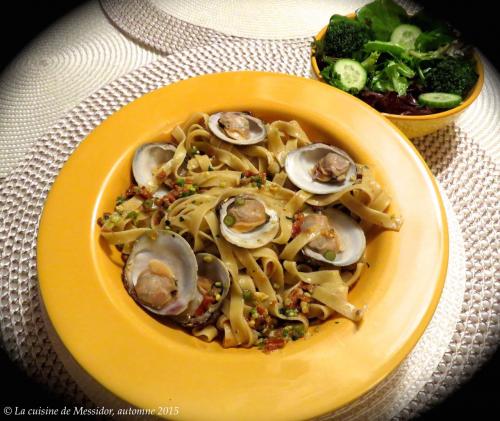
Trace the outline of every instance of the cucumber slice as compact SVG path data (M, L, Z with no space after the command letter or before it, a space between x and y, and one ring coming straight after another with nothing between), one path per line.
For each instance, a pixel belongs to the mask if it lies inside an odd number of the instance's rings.
M359 62L351 59L339 59L334 65L333 69L338 79L338 87L343 90L352 93L356 93L363 89L366 83L367 77L367 72Z
M424 93L419 96L418 101L421 105L425 105L434 108L452 108L458 105L462 102L461 96L455 94L436 92L430 93Z
M406 49L414 49L416 40L422 32L420 28L414 25L402 24L397 26L392 33L390 40L393 43L400 45Z
M392 42L378 41L368 41L363 47L365 51L369 52L376 51L384 53L389 53L395 56L399 56L405 53L406 49L402 46L398 44Z

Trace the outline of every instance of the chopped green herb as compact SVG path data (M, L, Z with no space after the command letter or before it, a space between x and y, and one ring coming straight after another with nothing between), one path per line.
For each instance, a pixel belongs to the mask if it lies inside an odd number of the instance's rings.
M236 219L231 215L226 215L223 220L224 224L229 227L230 227L236 223Z
M116 205L118 206L122 204L126 201L126 198L124 196L120 196L118 197L117 197L116 201Z
M198 192L199 188L199 186L195 184L191 184L193 185L187 185L184 189L181 195L181 197L185 197L190 196Z
M181 187L185 185L185 179L183 178L179 178L176 180L176 184Z
M137 218L139 214L135 211L133 211L129 212L126 216L126 218L131 219L133 220Z
M327 250L323 255L324 258L330 261L331 261L335 260L336 256L336 253L334 251L330 250Z
M292 330L292 326L290 325L288 325L283 328L282 333L283 337L288 337L290 334Z
M250 315L252 319L257 319L259 317L259 313L257 311L255 307L252 307L250 311Z
M115 213L109 217L109 221L114 224L115 224L121 221L121 216Z
M295 309L288 309L285 311L285 315L288 317L293 317L298 316L298 311Z
M239 197L235 199L234 204L236 206L241 206L245 204L245 199L243 197Z
M146 209L150 210L152 208L154 203L152 199L148 199L143 202L143 207Z
M256 175L258 176L253 176L251 179L257 188L261 188L263 183L262 179L260 175Z
M248 301L252 299L253 295L252 291L251 291L247 289L243 289L242 291L243 299L246 301Z
M300 324L293 326L293 328L291 334L292 340L296 340L303 337L305 334L305 329L304 325Z

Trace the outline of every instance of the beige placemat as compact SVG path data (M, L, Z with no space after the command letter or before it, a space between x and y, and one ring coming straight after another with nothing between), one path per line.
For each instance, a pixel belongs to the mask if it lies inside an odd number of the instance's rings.
M441 302L431 324L410 357L383 383L367 395L341 411L342 417L362 419L368 413L385 419L395 416L407 418L444 396L471 374L494 350L499 337L498 319L500 291L494 281L494 271L499 257L494 253L498 248L497 172L492 162L471 138L454 125L432 136L418 140L416 144L436 175L457 216L460 230L456 227L453 209L447 208L452 237L451 264ZM1 193L7 198L0 210L6 217L0 224L0 273L3 280L0 292L3 342L8 352L32 376L50 384L55 391L68 393L72 399L79 400L84 396L63 367L49 341L38 301L35 256L35 233L45 197L61 166L80 141L103 119L124 104L150 90L168 83L200 74L232 70L252 69L285 72L305 76L309 74L309 43L296 41L267 43L248 41L218 43L161 59L120 79L96 93L60 121L39 143L27 159L6 179ZM462 251L460 229L464 234L466 259L461 256ZM461 264L467 263L465 284Z
M119 77L164 55L166 51L173 51L198 46L197 42L205 42L206 29L195 28L196 42L186 45L184 34L191 34L192 23L202 15L211 31L223 20L238 22L233 12L241 2L237 0L210 0L213 9L198 8L196 13L192 13L197 1L145 0L138 1L122 0L115 2L103 1L103 9L97 0L91 0L47 29L27 47L22 52L0 76L0 180L19 162L36 140L40 137L66 113L96 90ZM277 8L281 6L281 0L252 0L259 5L259 12L252 15L252 26L246 28L248 36L275 39L283 35L285 29L292 31L286 36L313 36L312 27L322 26L327 19L326 11L332 9L337 13L345 13L354 10L367 1L318 0L318 9L326 14L321 18L316 11L305 10L301 0L286 0L288 8L281 8L280 18L275 18ZM486 79L481 101L476 103L459 121L459 126L474 137L496 161L500 163L500 113L496 112L500 105L500 78L491 65L486 62ZM302 14L308 16L307 30L299 29L295 23L300 22ZM219 30L227 31L221 35L233 37L237 35L221 26ZM108 17L114 17L116 21L108 20L102 10L107 10ZM142 31L142 25L147 26L152 34ZM221 17L219 12L222 7L226 14ZM266 23L274 19L273 24Z
M270 0L226 0L222 1L204 0L150 0L151 5L168 15L192 25L208 28L229 36L263 39L288 39L308 37L318 32L326 23L328 17L335 13L340 14L347 14L367 3L367 0Z
M59 119L94 92L119 77L160 57L159 53L143 47L133 42L125 35L111 24L104 14L98 0L93 0L81 6L47 29L28 45L0 75L0 179L7 175L8 171L21 161L37 139L44 135Z

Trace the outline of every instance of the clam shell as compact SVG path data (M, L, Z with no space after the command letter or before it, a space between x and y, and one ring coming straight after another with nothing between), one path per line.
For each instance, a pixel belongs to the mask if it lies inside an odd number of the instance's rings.
M149 143L141 146L135 152L132 164L132 172L135 180L139 186L143 186L151 188L156 188L157 184L152 171L156 170L169 161L174 156L176 149L175 145L163 143ZM155 196L161 196L167 192L167 188L161 185L156 192Z
M364 232L354 219L342 212L334 208L324 209L322 213L328 217L329 223L334 229L339 236L343 250L336 254L336 258L332 261L327 259L321 254L314 251L306 246L302 251L305 255L315 260L339 267L351 265L359 261L365 252L366 246L366 240Z
M177 234L170 231L153 231L140 236L134 244L124 269L124 280L129 293L142 306L154 313L161 315L177 315L185 311L191 301L195 298L197 291L197 261L194 253L187 241ZM145 306L136 299L135 288L139 275L146 270L151 259L156 259L166 264L172 272L177 282L177 292L175 300L170 302L163 308L159 310Z
M344 151L333 146L320 143L316 143L294 150L287 155L285 162L285 169L288 177L293 184L299 188L310 193L317 194L327 194L339 192L347 188L355 182L356 178L356 165L350 156ZM329 152L336 153L348 159L351 163L344 181L339 183L322 182L314 180L311 173L317 162Z
M196 317L194 313L201 303L202 299L201 295L193 300L186 311L175 318L176 322L186 327L198 327L210 323L218 314L220 307L228 293L230 288L230 276L226 266L220 259L213 255L208 253L200 253L196 255L198 267L198 275L203 276L215 281L220 281L222 284L222 292L220 300L210 306L204 314Z
M259 119L244 113L238 112L231 112L242 116L248 120L250 128L250 137L246 140L236 140L226 135L219 125L219 120L224 111L210 115L208 122L208 126L211 132L218 138L226 142L239 145L249 145L259 143L266 139L267 133L264 123Z
M249 232L243 233L236 231L225 225L223 221L227 213L228 208L234 201L237 197L233 197L225 201L222 205L219 212L220 230L223 237L229 242L242 248L253 249L261 247L272 241L276 236L279 230L279 220L277 212L267 206L265 202L260 199L256 196L247 196L260 202L264 205L268 220L265 224Z

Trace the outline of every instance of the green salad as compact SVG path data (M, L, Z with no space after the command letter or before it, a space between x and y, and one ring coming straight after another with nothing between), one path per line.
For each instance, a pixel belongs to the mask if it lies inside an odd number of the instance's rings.
M431 18L421 11L411 16L400 6L391 0L375 0L358 10L354 19L339 15L332 16L323 39L314 42L314 54L323 79L331 85L357 96L380 111L399 115L418 115L439 112L459 105L467 96L477 81L476 63L470 47L462 42L457 31L445 22Z

